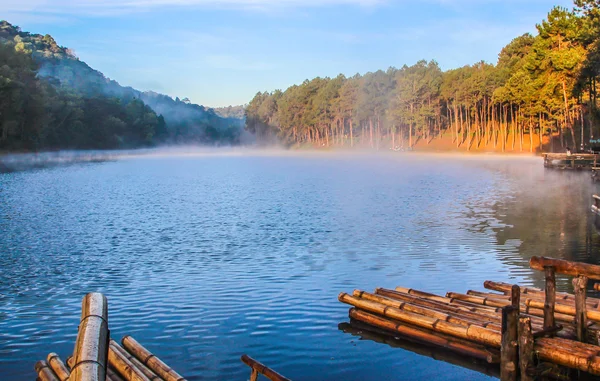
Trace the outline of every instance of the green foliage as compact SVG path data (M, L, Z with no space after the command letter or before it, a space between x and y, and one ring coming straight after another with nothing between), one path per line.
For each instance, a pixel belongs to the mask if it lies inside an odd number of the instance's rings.
M159 117L139 99L126 102L116 98L102 97L84 97L75 92L65 90L37 77L37 66L30 54L16 49L16 45L6 43L0 45L0 150L34 150L67 148L98 149L130 147L152 144L159 122Z
M15 150L118 148L148 146L163 142L172 142L222 144L238 143L243 126L241 119L234 117L220 117L213 110L192 104L186 98L182 101L151 92L140 92L134 89L121 86L78 59L72 51L58 45L52 36L26 33L5 21L0 21L0 151Z
M596 80L600 75L600 0L577 0L574 11L555 6L537 27L537 35L525 34L514 39L499 54L496 65L483 62L442 72L435 61L420 61L413 65L349 77L315 78L281 91L258 93L246 108L248 130L258 133L259 137L275 135L288 144L344 145L357 143L377 149L381 142L389 142L394 149L398 140L412 142L422 138L428 140L450 132L457 146L499 146L503 151L510 143L514 150L517 139L522 150L525 133L529 135L529 149L533 150L533 138L535 134L540 148L543 135L549 130L558 131L562 145L566 134L570 135L573 146L585 143L585 135L589 138L600 132L596 126L597 114Z

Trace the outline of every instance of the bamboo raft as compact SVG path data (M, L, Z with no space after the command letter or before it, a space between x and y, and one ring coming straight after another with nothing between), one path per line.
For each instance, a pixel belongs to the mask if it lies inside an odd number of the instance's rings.
M372 293L356 289L352 294L342 293L338 296L339 301L353 306L349 309L350 325L342 329L349 332L368 331L390 338L399 337L452 352L460 357L449 362L465 364L464 357L489 366L478 366L477 370L484 369L485 374L490 374L490 368L498 370L501 380L533 380L545 376L564 379L575 372L584 372L593 376L600 376L600 299L587 297L588 280L600 280L600 266L534 256L530 261L531 268L545 273L545 290L491 281L484 282L485 292L469 290L466 294L448 292L444 297L404 287L392 289L378 288ZM574 294L556 292L556 274L573 277ZM600 283L596 283L593 288L600 291Z
M108 328L108 306L106 297L99 293L90 293L83 298L81 317L73 355L67 358L66 363L54 352L49 353L46 359L36 362L34 367L38 381L185 381L187 380L130 336L123 337L120 344L110 338L110 332ZM289 381L288 379L248 356L244 354L240 360L251 368L250 381L256 381L260 373L271 381Z
M570 154L564 153L543 153L544 165L546 168L561 169L584 169L595 168L597 167L598 155L589 153L574 153Z

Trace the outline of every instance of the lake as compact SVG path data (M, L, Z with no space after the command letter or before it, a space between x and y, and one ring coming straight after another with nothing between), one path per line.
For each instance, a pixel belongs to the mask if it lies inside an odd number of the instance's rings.
M111 336L118 340L128 333L190 380L247 380L250 372L238 359L244 352L294 380L440 380L489 379L482 374L343 332L338 325L348 321L348 306L336 301L339 292L401 285L431 292L482 290L485 279L542 287L543 275L528 268L528 259L536 254L599 264L600 240L589 209L595 188L587 172L573 173L544 170L541 158L402 154L356 154L225 151L218 153L143 156L0 174L0 371L3 380L34 379L33 364L53 350L64 359L73 351L83 295L96 290L108 296ZM559 290L569 290L568 280L559 278Z

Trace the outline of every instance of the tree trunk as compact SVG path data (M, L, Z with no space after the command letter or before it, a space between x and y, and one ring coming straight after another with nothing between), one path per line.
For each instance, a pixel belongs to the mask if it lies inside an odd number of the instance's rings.
M529 130L530 142L530 152L533 152L533 130L534 132L533 123L533 115L531 115L530 118Z
M539 149L540 153L543 152L543 123L542 114L540 111L539 116Z
M372 118L369 118L369 124L370 142L370 148L372 148L374 147L373 142L373 125Z

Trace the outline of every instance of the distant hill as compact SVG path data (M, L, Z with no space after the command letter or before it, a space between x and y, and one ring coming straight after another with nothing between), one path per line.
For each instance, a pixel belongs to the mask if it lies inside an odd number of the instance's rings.
M246 105L239 105L237 106L233 106L219 107L213 108L216 114L224 118L231 118L243 120L245 119L245 113Z
M36 65L37 76L49 83L62 92L73 92L86 99L101 98L117 99L123 106L135 100L149 106L156 114L160 114L164 119L166 131L161 136L161 140L183 143L236 143L243 130L243 122L240 117L229 116L223 117L210 108L190 103L187 99L182 100L153 92L142 92L131 87L122 86L117 82L108 78L82 61L69 49L58 45L52 36L25 32L5 21L0 21L0 44L12 46L17 54L30 55ZM0 150L2 146L0 137Z

